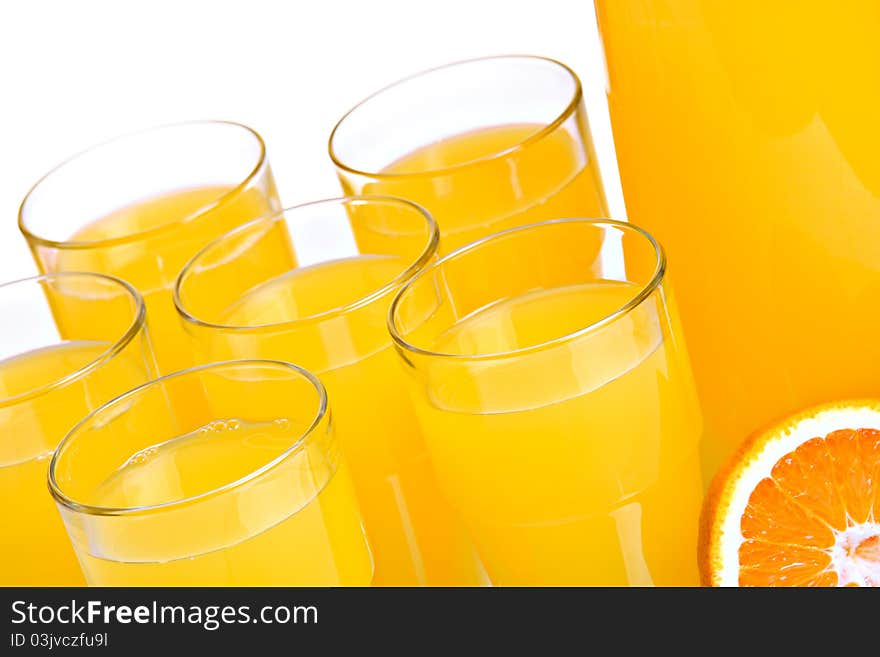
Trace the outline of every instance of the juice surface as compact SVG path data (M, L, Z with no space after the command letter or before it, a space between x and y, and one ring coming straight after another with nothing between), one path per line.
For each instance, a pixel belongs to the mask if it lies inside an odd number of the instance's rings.
M702 489L697 450L702 427L685 357L663 341L656 302L649 300L595 336L499 361L483 358L468 365L443 362L429 364L416 384L417 409L442 486L466 519L493 583L508 585L696 585L696 536ZM635 296L638 286L608 281L539 290L497 302L462 319L435 340L432 351L461 355L496 354L535 346L603 319Z
M490 234L507 228L560 217L606 217L607 208L588 131L582 127L578 138L563 129L558 129L523 147L522 143L546 127L539 124L513 124L485 128L452 136L420 148L387 166L375 180L365 184L360 191L343 176L343 187L347 193L384 194L402 197L423 205L437 220L441 231L441 249L446 252ZM489 157L506 151L510 152L499 157Z
M70 242L94 243L89 247L65 249L42 257L41 265L47 271L94 271L119 277L135 286L144 297L153 344L160 372L167 373L183 369L193 364L190 348L180 327L171 296L171 289L178 273L189 258L210 241L244 222L262 215L277 207L277 201L266 196L257 188L235 192L229 186L213 186L180 190L141 201L120 209L85 226L69 238ZM129 237L119 242L107 241Z
M299 268L252 289L227 310L222 323L240 326L254 326L298 319L302 321L246 335L200 333L201 346L214 358L247 357L288 359L315 372L326 386L339 438L350 465L375 563L375 583L381 585L476 585L485 583L485 575L462 525L441 495L393 350L385 323L389 294L355 309L323 316L319 313L354 302L395 279L410 264L408 259L392 256L362 255Z
M260 482L254 489L217 494L207 503L194 502L177 510L160 511L140 518L90 518L75 524L74 536L89 584L105 585L304 586L368 585L373 572L346 466L333 464L326 456L305 448L278 467L278 475ZM103 506L128 508L163 504L202 495L243 478L282 455L295 443L300 431L285 418L256 422L228 417L139 451L119 466L93 491L94 502Z
M98 405L119 393L145 381L144 370L123 353L78 380L31 397L28 392L57 382L97 359L111 347L108 343L79 341L64 343L31 351L0 362L0 498L7 502L5 527L0 536L0 585L82 585L84 581L60 517L47 487L47 471L49 459L57 444L75 424ZM13 403L9 398L22 395L19 401Z
M826 3L709 2L701 0L597 0L597 10L608 67L610 112L629 219L649 229L667 249L671 269L675 272L683 322L707 421L705 466L709 474L747 436L770 422L814 403L880 394L875 365L880 356L874 328L880 283L880 135L875 118L880 110L880 94L875 86L880 6L871 0L856 0L831 8Z
M389 255L361 255L300 267L255 287L231 305L224 314L224 323L235 326L256 326L304 319L354 302L385 286L402 273L408 263L405 259Z

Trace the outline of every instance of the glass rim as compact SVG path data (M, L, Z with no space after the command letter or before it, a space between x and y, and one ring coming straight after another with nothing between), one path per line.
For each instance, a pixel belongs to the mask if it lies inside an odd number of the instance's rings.
M581 82L574 70L560 61L547 56L524 54L508 54L469 58L429 68L406 76L386 85L362 99L344 113L335 125L328 138L328 153L334 165L347 173L379 180L437 176L506 157L526 148L552 134L575 113L583 98L583 90ZM511 61L518 60L537 61L547 63L562 69L570 76L574 84L573 94L564 107L553 120L511 146L501 150L454 165L402 173L390 173L379 171L367 171L347 164L338 156L333 143L342 125L360 109L387 92L420 78L442 71L472 64L499 60Z
M51 248L73 250L115 246L129 243L166 232L187 223L218 206L228 198L246 188L260 172L267 162L267 150L264 140L256 130L242 123L233 121L208 119L166 123L120 134L92 145L73 154L56 165L38 179L30 188L20 203L18 213L18 228L28 242ZM42 185L69 165L108 146L159 131L190 126L212 126L230 127L243 130L255 138L260 150L255 163L246 176L234 186L194 212L184 217L147 229L125 234L115 237L83 241L57 240L37 235L27 225L25 217L27 203L41 189Z
M20 394L7 397L0 397L0 408L8 408L43 395L77 380L81 378L116 356L130 344L138 333L146 326L146 314L145 303L139 291L127 281L117 277L95 272L65 271L36 275L0 284L0 290L18 285L33 284L56 279L69 278L81 278L100 279L121 287L135 303L132 321L126 330L104 351L99 356L61 378L28 390Z
M483 361L498 360L526 355L554 348L585 336L613 323L639 306L657 290L664 280L667 264L665 251L660 243L646 230L632 223L610 219L576 218L558 218L515 227L489 235L457 249L421 271L401 288L390 305L386 323L393 342L398 348L421 357L462 361ZM493 241L518 233L535 231L553 225L578 223L598 227L612 227L637 234L646 239L654 251L656 262L653 273L646 283L640 285L637 293L625 303L611 312L581 328L533 345L501 352L473 354L460 354L435 351L417 346L407 341L398 328L396 318L398 309L404 296L425 276L439 269L448 262L461 258Z
M95 516L140 516L168 511L210 499L246 485L274 469L302 449L323 420L329 416L328 396L325 388L317 376L304 368L289 362L269 359L243 359L214 362L189 368L168 374L142 384L104 403L76 423L67 433L54 450L47 470L49 491L57 503L77 513ZM207 370L218 370L241 366L272 366L289 370L309 382L319 395L315 417L292 444L280 454L268 462L239 478L198 494L157 504L128 507L109 507L78 502L63 492L55 477L55 471L63 448L72 443L83 426L97 416L119 405L131 400L145 391L169 380Z
M438 224L431 214L421 205L407 199L382 195L353 195L322 199L293 206L247 222L216 238L200 249L184 266L176 278L172 291L173 302L180 317L191 324L205 328L230 332L259 332L303 325L314 322L320 322L352 312L368 305L399 288L403 287L417 275L438 251L440 237ZM390 281L366 295L348 303L300 318L251 326L225 324L203 320L195 316L187 310L181 296L181 290L186 276L197 264L198 260L222 243L239 235L260 224L266 224L287 218L287 214L320 206L343 205L350 202L387 203L411 209L423 218L428 228L428 239L420 254L399 274Z

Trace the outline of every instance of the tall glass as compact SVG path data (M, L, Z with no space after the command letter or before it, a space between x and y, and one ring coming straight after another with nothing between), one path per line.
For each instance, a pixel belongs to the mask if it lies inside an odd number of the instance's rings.
M875 87L880 9L874 0L855 0L830 7L824 3L710 2L699 0L597 0L597 10L608 66L610 108L624 194L630 217L656 234L676 264L682 315L707 422L706 466L709 473L747 436L769 422L813 403L880 394L876 365L880 358L880 345L875 332L880 275L880 130L877 126L880 98Z
M184 263L209 240L249 220L280 207L262 139L249 127L227 122L195 122L164 126L128 135L96 146L68 160L43 177L26 196L19 211L19 225L42 272L94 271L118 276L132 283L144 295L160 371L169 372L192 365L186 336L181 331L171 299L171 286Z
M447 496L464 517L495 585L697 585L696 545L702 486L698 455L702 423L661 248L647 233L631 225L610 221L569 219L544 222L499 233L460 249L417 274L394 299L388 321L409 380L416 408L439 478Z
M49 484L89 584L109 586L297 586L368 585L372 576L372 566L348 472L335 438L324 389L313 375L289 363L256 360L215 363L166 376L117 398L85 418L64 438L50 464ZM174 411L174 400L197 385L210 402L199 417L180 418Z
M82 574L46 486L48 459L66 433L85 415L112 398L154 377L155 366L145 323L144 300L132 287L120 280L99 274L70 273L39 276L0 285L0 402L0 497L5 503L3 528L0 532L0 585L40 586L82 585Z
M501 56L455 63L406 78L372 95L353 108L339 121L329 139L329 150L346 194L385 194L406 198L421 204L436 218L441 230L441 250L447 252L495 231L542 220L567 216L607 217L607 207L598 171L580 83L573 71L557 61L531 56Z
M175 300L200 357L206 360L249 357L276 358L298 363L318 374L330 393L342 446L348 456L376 566L376 585L462 585L482 583L484 575L465 530L442 497L407 394L386 327L387 310L397 289L436 256L437 226L425 211L413 203L393 198L365 197L325 200L285 210L277 215L252 222L207 245L184 269L175 288Z

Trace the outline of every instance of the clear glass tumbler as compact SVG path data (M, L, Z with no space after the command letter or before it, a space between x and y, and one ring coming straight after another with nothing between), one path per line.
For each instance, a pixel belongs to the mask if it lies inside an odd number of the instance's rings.
M500 56L459 62L414 75L389 86L359 103L339 121L329 139L329 151L346 194L385 194L406 198L421 204L435 217L441 229L441 251L446 252L501 229L564 216L607 217L607 207L596 161L579 79L567 66L550 59L528 56Z
M703 426L661 248L648 234L633 225L603 220L566 219L543 222L502 232L460 249L421 271L400 292L391 306L390 329L408 378L419 418L441 485L449 499L464 517L493 583L504 585L697 585L696 555L698 520L703 493L698 451Z
M373 569L350 479L336 442L324 388L313 375L289 363L254 360L211 364L168 375L137 388L99 408L81 422L64 438L50 464L49 484L89 584L109 586L298 586L369 585ZM176 400L187 397L194 386L201 389L209 404L182 416L175 412Z
M356 197L321 201L291 208L277 215L249 223L215 241L197 254L181 273L175 292L177 305L199 357L206 361L231 358L275 358L296 362L316 373L328 388L341 443L348 456L376 566L376 585L469 585L485 583L484 574L464 527L441 495L385 324L390 301L403 284L437 255L437 227L430 215L417 205L396 198Z
M159 367L163 374L192 365L186 336L181 331L171 299L171 286L184 263L207 242L232 228L280 207L263 141L253 129L234 123L208 121L168 125L124 136L96 146L64 162L41 179L22 201L18 222L41 272L94 271L117 276L136 286L145 299Z
M99 274L67 273L38 276L0 285L0 377L0 497L7 502L4 527L0 534L0 585L45 586L82 585L82 573L46 486L48 461L59 442L74 425L101 404L155 377L155 365L145 323L144 303L137 291L123 281Z

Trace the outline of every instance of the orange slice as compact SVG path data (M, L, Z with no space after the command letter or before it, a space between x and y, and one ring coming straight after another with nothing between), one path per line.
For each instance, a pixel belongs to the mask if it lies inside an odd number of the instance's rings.
M703 582L714 586L880 586L880 401L852 401L819 406L804 411L750 438L714 481L707 497L701 522L700 561Z

